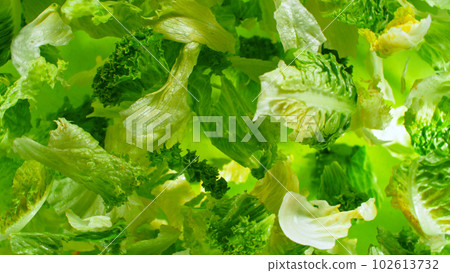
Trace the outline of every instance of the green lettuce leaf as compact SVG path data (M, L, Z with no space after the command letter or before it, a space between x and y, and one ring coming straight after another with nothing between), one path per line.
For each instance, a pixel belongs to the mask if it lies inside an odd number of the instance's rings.
M232 34L228 32L217 22L215 17L211 10L207 7L195 0L164 0L159 2L160 10L158 13L158 18L153 18L154 22L150 24L156 32L160 32L168 39L184 43L194 42L206 45L212 49L218 51L235 53L235 39Z
M278 216L280 225L285 235L298 244L307 245L323 250L328 250L335 247L336 239L347 237L348 231L352 224L352 219L363 219L366 221L371 221L376 217L377 211L375 204L375 199L372 198L362 204L354 210L339 212L339 205L335 206L330 206L325 200L318 200L308 201L305 196L294 192L287 192L283 200Z
M279 130L275 123L271 124L268 118L255 122L261 124L258 128L260 133L259 138L252 132L247 123L255 121L255 104L250 102L258 96L259 83L253 81L245 74L230 67L224 57L210 52L202 50L199 59L199 63L190 79L188 88L200 100L193 103L193 109L198 116L209 116L222 117L223 134L210 137L211 143L228 156L241 165L252 169L252 174L259 179L264 177L265 169L257 162L259 161L267 168L271 168L277 157L277 145ZM215 122L201 122L202 129L207 132L216 132ZM207 60L216 56L218 61L210 70Z
M44 233L32 232L14 233L9 236L9 241L11 250L14 254L29 255L45 255L78 254L119 254L121 253L120 244L123 240L123 238L117 237L125 229L125 222L122 220L117 223L112 227L104 231L96 232L78 232L54 233L42 232Z
M58 4L53 4L44 11L33 21L20 30L19 34L13 39L11 46L11 55L13 64L22 76L27 74L30 62L40 57L40 47L44 45L60 46L65 45L73 38L72 29L64 23L58 12Z
M181 233L180 231L172 227L164 225L161 228L156 238L148 240L142 240L126 248L126 253L129 255L157 255L161 254L171 246L176 243Z
M422 236L433 252L439 252L449 241L445 239L450 233L450 224L448 220L450 193L450 158L441 156L435 153L431 153L424 157L420 157L414 160L406 160L399 164L393 171L391 179L389 184L386 188L386 195L392 197L391 202L393 206L401 210L406 218L418 233Z
M316 189L318 194L317 198L326 200L332 205L340 204L344 210L354 209L369 198L375 198L378 205L382 201L383 195L380 189L365 147L363 146L348 146L344 144L337 144L332 146L327 150L316 153L316 165L313 174L312 185L316 185ZM350 203L346 204L347 200Z
M99 68L93 82L94 95L99 98L100 102L105 106L113 106L125 101L135 101L143 95L153 92L159 89L164 85L168 78L170 69L173 65L182 45L171 41L163 40L163 34L155 33L152 29L144 28L136 32L133 36L127 35L117 44L114 52L106 63Z
M371 30L376 33L381 32L385 27L394 17L394 13L400 5L396 0L357 0L353 1L349 0L321 0L319 1L322 5L321 9L326 17L337 18L337 20L344 22L350 25L354 25L359 28L366 28Z
M22 11L21 2L18 0L2 0L0 3L0 27L2 30L0 34L0 66L4 65L8 61L10 57L10 46L12 41L14 37L20 31L22 20L21 22Z
M142 10L127 0L104 1L92 0L68 0L61 6L61 12L74 30L81 30L86 32L92 37L97 39L109 36L122 37L130 31L133 32L145 25L142 16Z
M185 45L171 71L170 76L165 84L157 91L146 95L137 101L121 113L124 118L124 125L130 135L130 140L135 139L136 144L139 148L143 148L151 152L166 143L169 147L180 141L183 137L189 120L191 116L191 112L187 101L190 94L187 88L188 80L197 61L201 46L197 43L193 42Z
M429 28L427 33L424 38L425 42L421 45L418 51L419 55L429 64L437 71L450 71L450 54L448 50L448 45L450 42L450 38L445 34L450 32L450 15L444 14L441 16L432 17L432 21Z
M430 248L426 245L420 241L420 237L411 230L406 228L402 229L399 233L395 234L392 233L385 228L380 225L377 229L377 240L380 245L380 251L382 251L383 255L431 255Z
M294 130L290 135L291 139L318 149L323 149L333 143L349 128L352 115L356 109L357 93L350 74L346 72L345 67L337 62L333 54L324 55L308 51L301 51L294 60L294 66L287 66L284 62L280 62L279 68L260 77L262 86L257 109L256 116L271 116L282 119L288 127Z
M264 205L260 203L256 197L244 193L229 199L224 199L216 203L212 209L213 214L211 217L208 230L208 234L211 239L213 245L217 246L225 254L231 255L236 254L245 255L256 254L260 254L267 243L275 219L275 215L269 212L265 209Z
M275 19L277 23L277 28L280 38L286 52L288 49L305 49L314 52L318 52L319 48L326 40L319 25L313 15L297 0L282 0L280 1L275 1L277 9L274 14Z
M97 141L79 127L70 123L64 119L57 120L58 128L50 133L49 146L44 146L28 138L22 138L14 140L13 149L23 158L37 160L71 178L75 181L82 184L87 188L101 195L105 202L109 210L114 206L122 204L133 191L144 179L145 173L142 169L120 158L108 154L104 149L99 146Z
M411 141L416 151L421 154L425 155L433 151L447 155L450 155L450 146L449 148L450 136L450 73L441 73L416 82L408 96L405 103L408 109L405 115L405 127L411 137Z
M49 194L53 177L53 172L49 171L41 164L35 161L25 161L15 172L12 183L7 183L8 181L2 179L2 192L9 193L4 196L6 200L10 200L7 210L1 211L0 234L0 240L4 240L7 235L17 232L23 229L39 210L46 200ZM2 160L2 163L11 164L9 168L11 172L13 167L18 165ZM9 178L13 177L9 172ZM2 169L6 167L2 165Z

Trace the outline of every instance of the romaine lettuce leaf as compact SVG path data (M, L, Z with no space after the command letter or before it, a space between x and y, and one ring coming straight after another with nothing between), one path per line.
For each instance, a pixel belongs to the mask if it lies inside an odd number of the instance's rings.
M352 115L356 110L356 102L357 98L356 89L350 74L346 72L345 67L337 62L333 54L324 55L308 51L300 51L292 66L287 66L284 62L280 62L279 68L261 76L261 93L258 99L258 105L255 119L261 116L272 116L285 120L286 126L294 130L289 137L294 141L309 145L318 149L323 149L333 143L349 128Z
M9 234L21 231L35 215L39 210L46 200L49 194L53 177L53 172L49 170L43 165L35 161L26 161L16 170L12 183L6 183L9 182L2 178L2 192L5 191L10 193L10 195L6 194L5 199L10 201L6 210L0 211L2 220L0 223L0 240L3 240ZM4 160L3 159L1 163L10 163ZM6 166L2 166L3 170ZM9 177L11 180L11 172ZM9 168L14 165L13 163Z
M391 179L389 184L386 188L386 195L392 197L391 202L393 206L401 210L407 219L414 228L426 241L433 252L439 252L445 245L449 243L446 238L450 233L450 224L448 220L450 205L450 158L447 156L441 156L435 153L431 153L426 156L411 160L402 161L393 171Z

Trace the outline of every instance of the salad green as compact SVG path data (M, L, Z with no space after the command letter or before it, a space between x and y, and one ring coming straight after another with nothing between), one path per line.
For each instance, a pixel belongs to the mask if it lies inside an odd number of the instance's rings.
M0 254L58 254L201 255L205 254L248 255L268 254L283 255L339 254L408 255L450 254L450 55L450 7L447 1L425 0L114 0L0 0Z

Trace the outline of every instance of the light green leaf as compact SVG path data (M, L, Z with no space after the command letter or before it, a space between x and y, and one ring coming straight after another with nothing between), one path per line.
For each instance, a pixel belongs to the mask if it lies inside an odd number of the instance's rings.
M448 218L450 211L450 158L447 156L441 156L435 153L431 153L426 156L418 158L414 160L406 160L399 164L393 171L391 179L389 184L386 188L386 195L392 197L391 202L393 206L401 210L406 218L415 229L426 241L433 252L439 252L445 245L449 243L446 238L450 233L450 222Z
M171 71L171 74L165 85L157 91L146 95L134 103L126 110L121 113L125 120L124 125L127 130L127 134L131 134L138 147L152 151L166 142L167 147L170 147L183 138L187 123L191 116L191 112L187 102L189 94L187 90L187 85L189 77L196 63L201 46L197 43L192 42L186 45L180 54ZM144 121L147 128L133 128L139 124ZM167 135L167 127L171 132L169 139L164 139ZM146 129L151 127L151 130Z
M94 138L79 127L70 123L64 119L57 120L58 128L50 133L49 146L44 146L26 137L14 140L13 148L22 158L33 159L41 162L50 167L59 171L66 176L71 178L75 181L82 184L92 191L101 195L109 210L113 206L122 204L133 191L141 183L140 176L145 173L139 168L131 164L120 158L108 154L98 143Z
M66 216L70 225L78 231L85 232L97 232L106 230L112 227L112 223L110 217L101 215L97 216L93 216L82 219L77 215L70 210L66 210Z
M209 8L201 4L195 0L164 0L159 2L161 9L158 13L158 18L155 22L151 24L155 31L163 33L167 39L173 40L178 42L187 43L194 42L206 45L212 49L218 51L235 53L235 39L232 34L227 31L217 22L215 17Z
M304 196L294 192L288 192L285 196L278 215L281 228L287 237L300 244L312 246L318 249L326 250L334 248L336 239L343 238L348 235L348 231L352 224L352 219L363 219L366 221L370 221L374 219L377 213L375 205L375 199L371 198L355 210L340 212L338 206L330 206L325 200L318 200L308 201Z
M275 1L277 9L274 14L277 26L277 28L280 38L286 52L288 49L302 49L317 52L319 48L326 40L319 25L313 15L301 4L299 0L283 0L279 1Z
M65 45L73 38L72 29L64 23L58 12L58 5L53 4L39 15L35 20L23 28L14 39L11 46L11 55L13 64L22 76L26 75L30 68L30 62L40 57L40 47L44 45L60 46Z
M262 116L271 116L282 119L288 127L294 130L289 137L293 140L320 149L324 148L331 144L345 132L350 125L351 117L356 109L356 90L350 74L345 71L345 67L337 62L333 54L323 55L309 51L300 51L301 54L293 53L299 57L294 60L295 65L289 66L281 61L278 68L261 76L261 93L258 99L256 118Z
M53 179L53 173L49 171L41 164L35 161L26 161L16 170L10 190L10 197L11 202L7 210L2 213L0 225L0 240L5 239L6 236L12 233L18 232L23 229L39 210L46 200L49 194L51 187L51 183Z

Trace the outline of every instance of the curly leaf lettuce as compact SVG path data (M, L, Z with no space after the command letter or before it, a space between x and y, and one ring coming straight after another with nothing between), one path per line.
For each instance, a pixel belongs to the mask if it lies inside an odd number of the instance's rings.
M164 40L162 34L156 33L151 29L144 28L131 35L126 36L116 44L115 50L106 62L98 69L93 81L92 87L94 94L104 106L114 106L126 101L135 101L145 94L153 92L161 88L165 83L169 75L169 71L180 51L182 45L171 41Z
M416 151L425 156L428 152L434 151L448 155L450 154L450 146L449 148L450 136L450 73L441 73L416 82L406 100L405 104L408 108L405 114L405 127L411 137L411 141Z
M322 0L317 1L321 4L321 9L325 17L335 18L340 21L361 28L365 28L377 33L381 32L385 27L394 17L394 11L401 5L395 0Z

